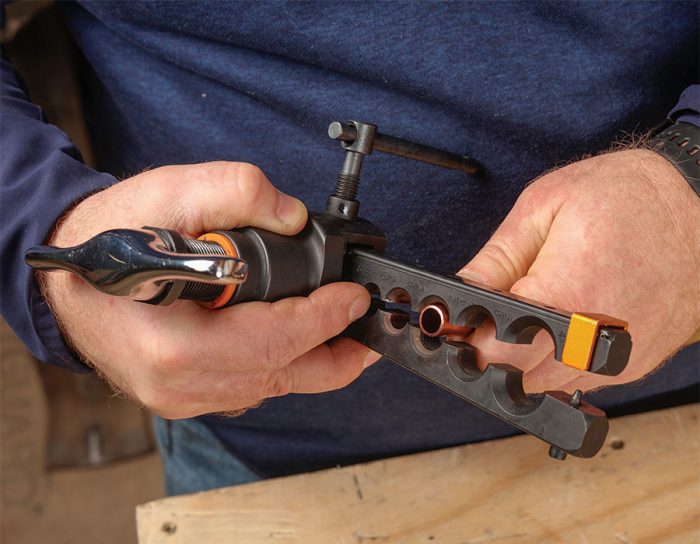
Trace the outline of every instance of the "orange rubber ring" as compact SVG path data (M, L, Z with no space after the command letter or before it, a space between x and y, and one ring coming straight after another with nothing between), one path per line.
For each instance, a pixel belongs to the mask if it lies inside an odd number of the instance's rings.
M216 243L222 248L227 256L238 258L238 253L232 241L226 236L220 233L214 232L210 232L199 237L198 240ZM210 309L217 309L223 307L231 300L234 295L238 285L234 284L225 285L223 290L219 296L213 301L197 301L200 306Z

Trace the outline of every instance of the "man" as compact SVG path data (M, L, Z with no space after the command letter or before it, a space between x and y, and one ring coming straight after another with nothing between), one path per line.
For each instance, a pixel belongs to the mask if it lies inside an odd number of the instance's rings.
M628 321L635 344L629 367L621 376L607 379L575 372L552 360L549 340L540 334L530 348L494 343L487 327L473 335L483 363L506 362L522 367L527 391L590 389L647 378L639 385L608 389L600 398L605 406L619 406L663 392L678 391L698 384L697 345L654 374L663 361L689 343L700 326L700 200L680 172L663 157L642 147L607 152L621 131L648 130L673 110L675 119L698 124L697 87L689 89L674 110L679 95L698 78L698 14L694 3L302 3L91 3L59 5L71 32L86 58L86 114L103 174L87 169L63 134L43 122L3 60L2 190L3 314L36 356L81 372L92 366L117 387L171 422L156 420L171 492L182 492L506 435L514 430L389 363L373 364L378 356L362 346L334 336L366 311L370 296L359 286L342 283L324 286L307 298L245 304L212 313L185 301L157 308L105 296L64 273L33 276L21 262L24 249L45 241L58 246L74 245L108 228L156 225L194 236L209 230L254 225L285 234L297 233L307 220L305 207L321 209L342 156L323 134L329 121L353 118L378 124L381 131L476 157L490 172L486 180L386 156L367 159L359 196L363 215L388 233L390 255L445 273L454 273L558 307L610 314ZM203 414L239 412L268 401L234 418ZM572 163L528 183L565 160Z

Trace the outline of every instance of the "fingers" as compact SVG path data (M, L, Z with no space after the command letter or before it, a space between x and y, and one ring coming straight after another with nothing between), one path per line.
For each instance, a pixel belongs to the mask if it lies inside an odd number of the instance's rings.
M170 354L159 352L154 356L176 361L174 367L184 367L196 364L198 368L213 370L249 371L272 370L284 367L291 361L341 333L350 323L365 314L370 304L369 292L357 284L340 282L320 287L308 297L292 297L274 303L256 302L246 303L215 312L191 308L194 312L182 318L183 312L174 312L172 320L162 326L162 334L168 338L163 349L169 350ZM181 327L171 321L186 319ZM157 350L161 347L151 345L150 350ZM197 338L198 342L191 342L189 338Z
M509 290L516 281L526 275L544 242L559 205L557 198L543 198L532 193L541 193L543 189L536 189L535 184L524 191L506 218L486 244L468 264L457 273L464 278L484 283L498 289Z
M523 380L523 387L527 393L538 393L555 390L573 393L576 388L569 387L570 381L584 374L580 371L568 366L554 359L553 352L524 373Z
M564 376L563 378L568 377L570 380L560 386L561 390L571 393L578 389L584 392L595 390L605 386L614 385L620 383L626 383L626 381L621 380L617 377L603 376L587 373L588 374L580 373L575 376Z
M528 274L535 263L547 259L540 254L564 198L562 179L558 173L552 173L536 181L523 192L508 215L488 242L466 266L458 272L459 276L476 281L535 300L542 299L546 293ZM543 360L547 360L553 351L552 340L546 332L541 331L530 345L515 345L497 341L493 324L489 322L475 331L468 341L477 348L477 361L481 369L492 363L510 364L523 370L525 386L529 392L547 389L555 381L547 379L547 373L541 370Z
M554 358L553 343L547 331L540 331L529 345L507 343L496 340L493 323L487 323L474 331L467 341L477 349L477 363L482 371L490 364L509 364L523 371L523 386L526 393L530 394L556 390L572 393L577 389L585 391L619 382L613 377L596 375L569 367Z
M204 310L192 305L186 308L173 305L150 322L150 328L139 348L148 364L141 367L141 375L135 395L150 409L167 418L190 417L205 413L234 411L253 406L263 399L293 392L318 392L336 389L355 379L364 368L378 359L378 355L367 348L348 339L337 339L329 345L323 344L344 330L350 322L364 315L370 304L369 292L357 284L338 283L324 286L307 297L294 297L274 303L249 303L216 312Z
M250 330L249 336L251 340L248 345L253 351L252 362L258 365L262 364L271 369L280 368L312 349L339 334L352 322L365 314L369 307L370 301L369 293L361 286L351 283L335 283L321 287L307 297L291 297L268 305L253 322L255 330ZM240 311L250 319L251 313L248 309L241 307Z
M168 394L172 396L159 406L149 406L163 417L174 419L210 413L232 413L256 406L265 399L293 393L322 393L342 388L356 379L364 369L378 360L381 356L351 339L339 338L326 344L322 344L284 367L270 372L242 373L227 371L210 371L191 374L187 388L171 388Z
M278 396L290 393L320 393L334 390L344 387L356 379L366 367L377 361L381 356L356 341L346 338L338 338L326 344L322 344L295 360L290 364L274 373L267 396Z
M196 235L212 230L251 226L289 235L299 232L306 223L307 213L305 206L299 200L277 190L258 167L250 164L221 161L192 165L162 167L131 179L140 185L142 202L159 203L158 214L162 216L161 225L178 229L187 234ZM158 220L152 209L148 211L148 220L152 223Z

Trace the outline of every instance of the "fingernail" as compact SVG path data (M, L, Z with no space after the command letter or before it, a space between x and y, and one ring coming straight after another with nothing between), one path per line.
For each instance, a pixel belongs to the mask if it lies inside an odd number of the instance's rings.
M363 363L363 366L365 369L375 363L382 357L381 354L375 352L371 350L370 350L366 356Z
M486 283L482 275L478 273L474 272L470 270L465 267L460 270L457 274L461 278L479 283Z
M296 226L306 217L306 211L302 202L295 198L284 194L279 195L277 209L277 216L285 225Z
M368 299L367 295L359 295L353 302L350 308L349 317L350 321L354 321L358 319L364 315L367 311L369 306Z

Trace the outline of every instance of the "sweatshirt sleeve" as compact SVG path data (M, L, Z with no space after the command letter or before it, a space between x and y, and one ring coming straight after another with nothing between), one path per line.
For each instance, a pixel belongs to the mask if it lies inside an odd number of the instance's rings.
M677 104L669 114L669 119L678 122L682 122L692 124L700 127L700 84L695 84L688 87L681 95Z
M59 218L75 203L85 196L116 182L112 176L92 170L83 163L80 154L64 132L44 121L40 108L30 102L24 87L9 61L3 55L1 71L0 135L0 306L3 317L36 358L81 372L87 371L87 367L78 360L65 345L53 315L40 293L32 271L24 262L24 253L29 247L44 243Z

